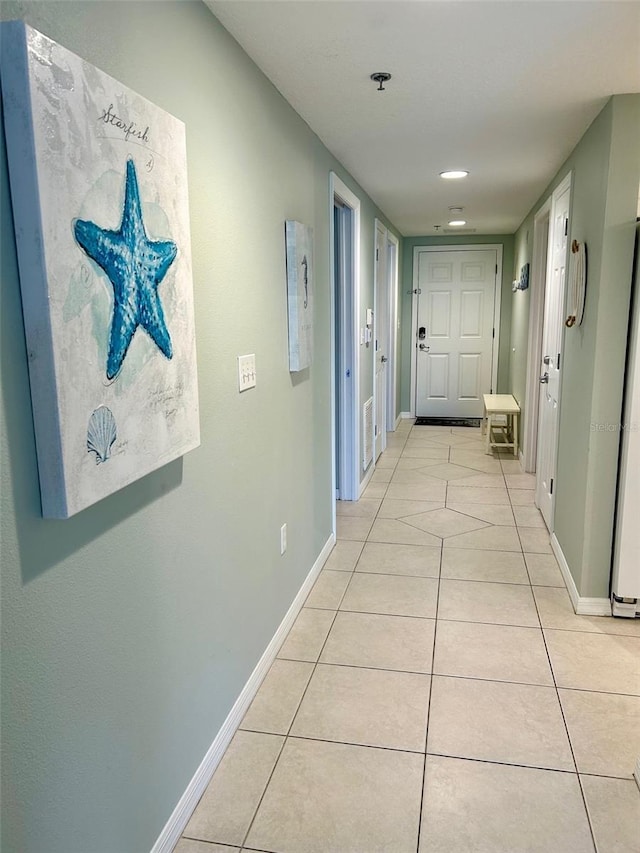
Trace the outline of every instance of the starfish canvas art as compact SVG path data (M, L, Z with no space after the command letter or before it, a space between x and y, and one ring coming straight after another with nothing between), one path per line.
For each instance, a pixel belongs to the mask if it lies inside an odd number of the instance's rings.
M42 511L46 517L67 518L191 450L199 445L198 395L184 124L179 120L22 21L0 23L0 65L7 145L29 367Z
M105 229L90 221L76 220L74 231L76 239L86 254L104 270L113 285L114 304L106 371L107 379L113 379L119 372L136 329L142 327L168 359L172 358L172 346L157 288L177 255L177 246L171 241L153 241L148 238L144 225L136 171L132 160L127 160L125 199L121 226L117 232Z

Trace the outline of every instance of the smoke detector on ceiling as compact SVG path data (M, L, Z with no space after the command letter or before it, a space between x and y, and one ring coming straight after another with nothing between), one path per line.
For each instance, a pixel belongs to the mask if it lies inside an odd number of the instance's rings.
M384 91L386 90L382 83L389 81L392 75L387 72L376 72L370 75L370 79L379 84L377 91Z

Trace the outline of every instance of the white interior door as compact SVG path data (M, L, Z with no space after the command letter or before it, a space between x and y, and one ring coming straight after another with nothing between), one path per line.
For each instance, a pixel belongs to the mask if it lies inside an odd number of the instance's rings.
M548 265L551 207L551 197L549 197L534 216L533 237L533 254L531 266L529 306L529 321L527 359L527 368L522 447L523 465L526 472L535 473L536 469L538 433L540 387L538 369L542 356L542 337L544 326L544 303Z
M550 234L545 295L542 359L540 367L540 387L537 460L536 467L536 501L549 530L553 531L553 511L559 415L561 355L563 336L563 328L569 221L570 191L570 177L562 182L553 195L550 222Z
M387 375L388 353L388 286L386 252L386 229L376 221L375 287L374 304L374 347L375 369L375 421L374 425L375 443L375 451L374 460L378 458L386 446Z
M397 396L398 340L400 335L398 305L398 241L392 233L387 231L386 251L387 255L388 307L388 360L386 364L387 384L387 414L386 427L388 433L396 429L397 410L396 400Z
M418 298L416 340L417 355L416 370L416 415L428 417L481 417L483 412L482 394L492 392L492 381L495 303L498 264L496 249L423 252L418 255Z

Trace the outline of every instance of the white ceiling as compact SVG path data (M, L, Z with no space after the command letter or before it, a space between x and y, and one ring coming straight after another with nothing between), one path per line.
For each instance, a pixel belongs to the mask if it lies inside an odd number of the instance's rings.
M483 234L513 233L611 94L640 91L640 3L545 0L412 0L205 0L213 13L405 236L433 234L435 224L446 230L450 206L463 206L468 228ZM472 174L464 181L444 182L437 174L450 168L465 168ZM393 75L384 92L378 92L369 74L386 70Z

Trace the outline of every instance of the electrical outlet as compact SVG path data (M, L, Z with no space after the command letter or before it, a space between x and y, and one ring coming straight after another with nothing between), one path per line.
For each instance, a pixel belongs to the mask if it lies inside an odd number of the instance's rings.
M287 548L287 525L286 523L281 526L280 533L280 552L282 556Z
M238 366L238 381L239 391L241 392L256 386L256 367L255 354L237 356Z

